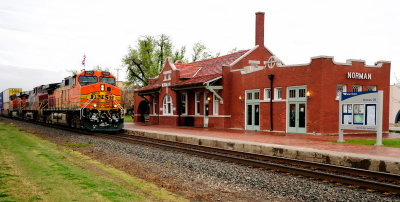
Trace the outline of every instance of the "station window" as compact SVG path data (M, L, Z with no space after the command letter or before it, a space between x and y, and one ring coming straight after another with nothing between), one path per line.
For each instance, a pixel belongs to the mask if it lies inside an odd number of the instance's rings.
M187 93L182 93L181 96L181 114L186 115L187 113Z
M163 73L164 75L164 79L162 80L167 81L171 80L171 71L167 71Z
M271 89L269 88L265 88L264 91L264 100L270 100L271 98Z
M281 100L282 98L282 88L280 87L278 87L274 89L274 100Z
M306 97L306 89L299 89L299 98L303 98Z
M368 86L367 91L376 91L377 90L376 86Z
M247 92L247 100L252 100L253 98L253 93L251 92Z
M340 95L342 92L346 92L347 91L346 86L347 85L340 84L336 86L338 87L337 88L336 93L337 91L336 95L336 99L338 100L340 96Z
M361 92L362 90L362 86L358 85L353 85L352 88L352 92Z
M196 93L195 96L195 114L198 115L200 114L200 93Z
M163 114L166 115L172 115L172 99L170 95L166 95L164 98L163 105Z
M291 89L290 91L289 89L289 98L296 98L296 90L295 89Z
M213 96L213 115L218 115L219 113L219 102L218 98L214 95Z
M157 100L156 97L153 97L153 114L156 115L157 104Z
M259 93L260 95L259 91L256 92L254 92L254 99L256 100L260 99Z

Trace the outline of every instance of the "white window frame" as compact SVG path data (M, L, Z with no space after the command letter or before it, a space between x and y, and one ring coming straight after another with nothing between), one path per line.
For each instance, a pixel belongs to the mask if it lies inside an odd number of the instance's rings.
M264 88L264 100L270 100L271 98L271 89L269 88Z
M361 92L362 90L362 86L360 85L352 85L352 92ZM357 91L354 91L355 88L357 88Z
M163 81L167 81L171 80L171 71L166 71L164 72L163 73L164 77Z
M171 96L167 94L164 98L163 101L163 115L172 115L173 113L172 98Z
M195 115L200 115L200 94L201 93L197 92L195 94Z
M367 91L377 91L377 86L368 86L367 89Z
M277 87L275 88L274 89L274 100L282 100L282 87Z
M219 101L215 94L213 96L213 115L218 115L219 113Z
M153 115L154 115L158 114L156 112L157 105L157 101L156 97L153 97Z
M182 107L181 110L182 115L187 115L188 113L188 104L187 106L188 101L187 103L188 98L187 93L182 93L181 96L181 107L184 106L184 108L185 112L182 112ZM182 99L183 97L184 99L184 100Z
M347 85L343 84L338 84L336 87L336 100L339 100L340 94L342 92L347 92ZM342 91L339 90L339 87L343 88L342 89Z

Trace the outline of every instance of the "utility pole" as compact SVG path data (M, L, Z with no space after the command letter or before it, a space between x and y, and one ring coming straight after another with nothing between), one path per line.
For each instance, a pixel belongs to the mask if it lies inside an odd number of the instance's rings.
M117 81L119 81L119 71L123 69L120 68L115 68L114 70L118 71L117 72Z

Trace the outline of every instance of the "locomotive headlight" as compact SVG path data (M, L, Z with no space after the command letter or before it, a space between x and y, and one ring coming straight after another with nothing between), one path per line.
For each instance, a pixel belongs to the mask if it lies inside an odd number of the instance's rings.
M114 108L118 107L116 106L118 105L114 104Z
M93 107L96 108L97 106L97 104L93 104Z
M100 90L103 91L104 91L105 87L104 84L101 84L100 86Z

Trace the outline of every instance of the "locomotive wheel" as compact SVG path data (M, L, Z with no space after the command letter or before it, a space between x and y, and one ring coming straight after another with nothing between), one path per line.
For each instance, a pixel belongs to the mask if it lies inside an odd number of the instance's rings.
M76 128L80 128L80 121L79 117L75 115L74 117L73 115L73 119L71 125L72 123L72 127Z

